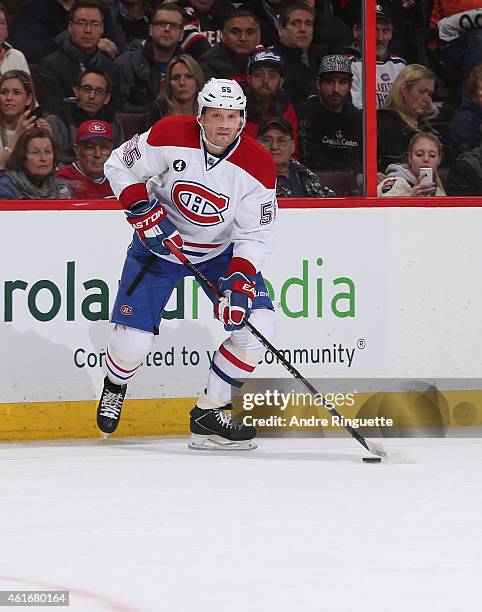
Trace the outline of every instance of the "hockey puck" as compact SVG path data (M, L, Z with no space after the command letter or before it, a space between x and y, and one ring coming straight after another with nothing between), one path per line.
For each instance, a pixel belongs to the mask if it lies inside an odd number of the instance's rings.
M377 463L381 462L381 458L379 457L363 457L362 461L366 463Z

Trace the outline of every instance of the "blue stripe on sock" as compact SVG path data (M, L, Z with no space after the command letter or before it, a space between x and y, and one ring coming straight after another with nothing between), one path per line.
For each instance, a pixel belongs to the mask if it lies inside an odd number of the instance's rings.
M115 371L110 367L109 368L108 360L105 360L105 363L107 368L115 377L120 379L123 380L128 380L133 376L135 372L132 374L128 376L121 376Z
M214 372L217 375L223 380L230 385L233 386L240 388L242 387L244 383L232 378L225 373L213 362L211 365L211 368Z

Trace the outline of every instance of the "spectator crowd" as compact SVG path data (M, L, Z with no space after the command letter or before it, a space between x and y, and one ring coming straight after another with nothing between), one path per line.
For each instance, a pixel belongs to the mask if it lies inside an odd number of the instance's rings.
M147 131L161 118L171 114L196 115L198 92L210 77L235 79L243 88L247 98L246 134L257 139L270 152L278 169L278 195L282 197L327 197L359 194L363 170L364 34L362 0L151 0L5 0L0 3L0 198L105 198L113 195L102 168L113 149L139 132ZM368 34L376 39L376 89L379 196L482 196L482 0L384 0L376 3L376 29Z

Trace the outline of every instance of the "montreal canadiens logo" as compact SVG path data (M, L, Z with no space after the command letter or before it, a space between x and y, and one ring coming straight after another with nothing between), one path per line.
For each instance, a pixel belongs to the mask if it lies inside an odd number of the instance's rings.
M172 193L172 200L175 205L183 216L194 224L204 226L210 226L218 224L224 221L222 213L228 209L229 205L229 198L225 195L214 192L199 184L185 181L179 181L173 184Z
M120 311L122 315L128 316L132 315L132 307L128 305L123 305L120 307Z

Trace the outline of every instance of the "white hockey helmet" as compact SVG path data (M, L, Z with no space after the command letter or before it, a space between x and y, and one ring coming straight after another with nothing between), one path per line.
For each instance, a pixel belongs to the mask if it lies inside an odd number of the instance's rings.
M244 128L246 111L246 97L241 87L236 81L228 79L221 79L211 78L205 84L199 93L197 98L198 104L198 120L200 117L204 108L215 108L241 110L242 124Z
M200 115L203 109L207 107L212 108L218 108L233 109L245 111L246 107L246 97L241 87L236 81L228 79L222 79L210 78L205 84L202 89L198 94L198 114Z

